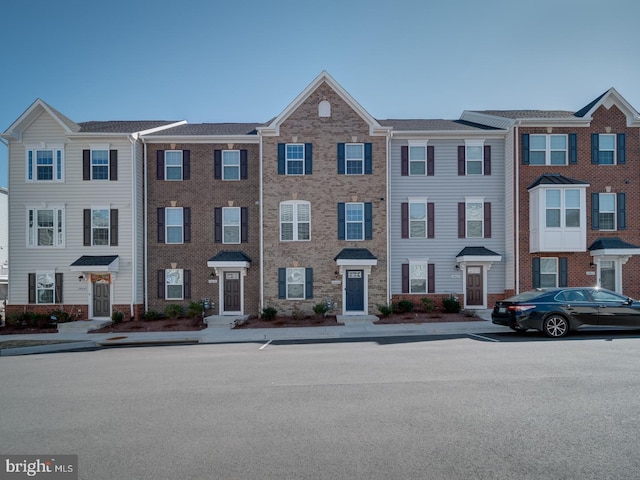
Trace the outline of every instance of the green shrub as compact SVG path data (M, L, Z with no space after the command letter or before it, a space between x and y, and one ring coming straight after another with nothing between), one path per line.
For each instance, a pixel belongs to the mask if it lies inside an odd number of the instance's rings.
M115 324L122 322L124 318L124 313L119 311L113 311L112 314L111 318L113 323L117 323Z
M146 321L151 321L159 319L162 316L159 312L151 310L147 311L143 314L143 319Z
M378 310L383 317L387 317L393 313L393 307L390 305L377 305Z
M329 312L330 308L330 307L327 302L322 302L317 304L313 306L313 312L317 315L325 315Z
M402 300L401 300L397 303L397 307L398 311L402 313L406 313L410 312L414 309L414 305L412 301L404 299Z
M423 308L425 312L430 313L434 311L435 307L435 303L433 299L427 297L423 297L421 300L423 305Z
M62 310L54 310L50 312L50 315L55 316L56 318L57 323L65 323L73 321L73 318L71 314Z
M301 310L296 307L293 308L291 316L292 315L293 320L299 321L304 320L307 316L305 312Z
M200 316L203 312L204 311L202 302L197 302L193 301L191 302L190 302L187 308L187 313L186 313L189 318L194 318L192 317Z
M183 309L182 305L176 304L169 304L165 309L165 314L172 319L176 319L182 315L183 313Z
M454 294L450 296L443 299L443 308L446 313L459 313L461 310L461 305L458 299Z
M261 317L266 320L270 321L274 319L276 317L277 311L274 307L268 307L262 308Z

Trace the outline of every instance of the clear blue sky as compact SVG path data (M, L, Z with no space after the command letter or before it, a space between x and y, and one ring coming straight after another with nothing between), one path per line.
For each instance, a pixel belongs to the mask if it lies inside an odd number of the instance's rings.
M297 0L248 1L196 0L110 0L102 3L83 0L23 0L5 3L0 10L0 131L4 131L38 97L75 121L153 119L199 122L263 122L280 113L322 70L326 70L375 118L458 118L464 109L558 109L577 110L612 86L640 111L640 1L636 0L484 0L328 0L313 2ZM7 186L7 148L0 144L0 186Z

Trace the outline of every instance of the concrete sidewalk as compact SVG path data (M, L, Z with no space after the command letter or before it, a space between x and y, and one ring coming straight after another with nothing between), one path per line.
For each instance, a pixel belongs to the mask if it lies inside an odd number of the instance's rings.
M72 332L41 334L7 335L0 336L0 341L19 340L67 340L72 343L0 349L0 356L19 355L76 349L98 348L111 346L177 344L266 342L273 341L302 340L313 341L367 338L445 335L458 335L492 333L509 331L506 327L492 325L490 318L490 310L484 310L477 313L480 320L465 322L457 322L375 325L370 318L356 318L344 320L345 326L238 329L211 327L196 331L149 332L91 333Z

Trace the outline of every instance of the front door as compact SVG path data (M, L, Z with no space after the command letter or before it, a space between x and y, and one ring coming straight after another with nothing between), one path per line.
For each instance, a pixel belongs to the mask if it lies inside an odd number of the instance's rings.
M483 283L482 266L471 266L467 267L466 288L466 302L467 306L481 306L484 304L483 297Z
M110 317L110 283L104 282L93 282L93 317Z
M224 299L223 312L241 312L240 297L240 272L224 272Z
M614 261L600 261L600 285L601 287L612 291L616 291L616 266Z
M345 305L347 311L364 311L364 274L363 270L346 270L346 298Z

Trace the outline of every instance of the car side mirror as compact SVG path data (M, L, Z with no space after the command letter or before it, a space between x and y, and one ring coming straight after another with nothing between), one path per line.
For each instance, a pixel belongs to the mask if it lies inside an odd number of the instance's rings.
M628 297L625 303L627 305L632 305L634 301L631 297Z

